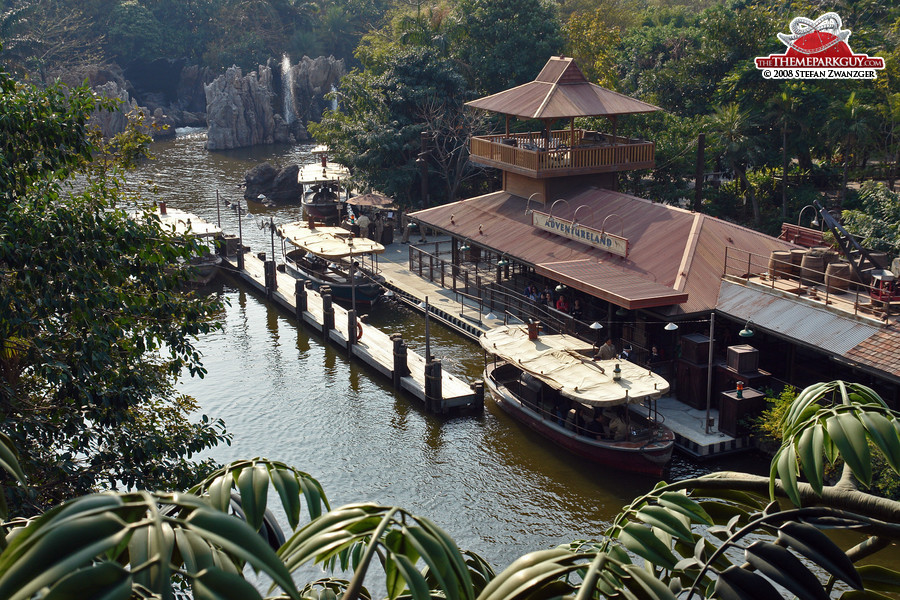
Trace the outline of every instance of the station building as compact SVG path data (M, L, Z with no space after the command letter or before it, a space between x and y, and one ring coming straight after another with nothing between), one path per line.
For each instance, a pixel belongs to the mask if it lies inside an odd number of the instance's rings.
M896 409L900 404L900 336L889 304L875 306L862 285L825 285L812 277L812 269L801 276L799 261L773 264L773 256L798 258L808 252L798 234L821 240L821 233L813 228L786 226L786 235L776 238L703 214L617 192L617 173L655 167L654 142L617 136L617 116L655 111L657 107L589 83L571 57L552 57L534 81L469 103L470 107L505 115L507 129L501 134L471 137L470 161L502 171L501 190L410 214L411 221L450 237L448 242L410 246L410 270L479 301L496 314L540 322L544 328L574 334L599 343L611 337L619 350L630 350L630 361L647 362L655 346L678 399L695 407L716 406L720 398L739 385L779 393L785 384L801 388L814 382L843 378L873 386ZM577 117L606 117L611 125L609 133L574 128ZM510 133L510 118L540 121L541 130ZM549 305L525 295L526 289L552 294ZM554 303L565 295L569 310L557 310Z

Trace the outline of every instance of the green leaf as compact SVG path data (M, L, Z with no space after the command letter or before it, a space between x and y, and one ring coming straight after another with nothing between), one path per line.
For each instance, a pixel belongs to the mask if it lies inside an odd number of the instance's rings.
M400 531L392 530L385 535L384 543L389 552L384 562L384 569L386 577L386 586L388 593L388 598L392 600L396 599L406 588L406 583L396 563L396 559L394 555L403 555L409 559L410 564L415 564L418 559L418 553L412 545L408 543L407 536L403 535Z
M858 589L862 588L862 581L859 574L850 559L842 549L820 530L808 524L790 521L780 526L778 532L778 539L788 546L819 566L824 570L852 587Z
M478 600L484 600L493 599L500 600L506 596L498 591L507 584L509 580L515 578L519 580L525 578L522 574L535 567L547 564L551 566L545 568L552 569L558 561L571 560L575 555L568 551L560 549L548 549L529 553L517 559L513 563L494 578L485 588L478 597Z
M620 531L618 538L627 549L657 566L667 569L673 569L677 560L669 547L656 536L651 528L633 523L629 523Z
M18 453L11 439L0 431L0 468L2 468L15 478L19 483L26 484L26 477L20 465L18 458Z
M0 598L15 600L27 598L42 588L52 586L61 578L86 564L109 549L114 547L128 535L129 531L123 522L114 514L105 513L66 521L46 534L29 540L28 548L20 558L0 571ZM40 519L28 527L38 529L51 525L46 520Z
M452 538L442 529L430 520L424 517L417 517L417 520L425 531L426 531L436 540L442 545L461 585L461 590L466 600L473 600L472 584L468 567L464 558L458 547Z
M794 446L790 444L785 444L779 450L772 462L772 468L776 473L781 482L786 494L795 506L800 506L801 502L799 494L799 489L797 481L797 459ZM772 484L770 484L770 494L774 499L774 489Z
M412 596L413 600L431 600L431 594L429 588L425 579L410 560L405 556L401 554L396 554L395 559L397 569L402 578L406 581Z
M797 450L800 460L800 464L804 474L817 494L821 495L824 481L824 431L821 423L817 423L803 430L797 443Z
M713 525L713 520L699 503L685 494L676 492L664 492L657 498L660 505L672 510L679 512L689 518L692 522L703 523L709 525Z
M226 473L221 476L214 479L208 488L210 502L213 507L224 513L228 512L231 500L233 477L230 473Z
M636 515L637 518L647 524L658 528L681 540L691 543L693 542L693 536L690 529L684 522L684 517L683 513L673 511L661 506L648 505L639 510Z
M193 595L196 600L261 600L261 595L254 587L241 576L215 569L207 569L199 574L192 582Z
M648 597L661 600L676 600L676 596L672 592L663 582L656 578L643 568L633 565L625 565L625 569L629 576L624 581L625 585L637 593L638 590Z
M424 562L428 565L431 574L435 577L439 589L443 590L449 600L459 600L459 591L457 582L451 571L450 563L444 548L437 540L423 529L418 527L403 527L401 532L408 537L409 543L413 545Z
M856 478L866 486L871 484L872 471L870 454L864 427L860 421L854 413L843 412L827 419L825 423L828 434L840 452L841 456L850 468Z
M175 536L177 547L180 553L186 570L192 574L196 574L215 565L213 550L205 541L202 537L190 530L182 528L175 529Z
M268 575L287 593L293 598L298 598L297 591L285 565L263 539L242 520L209 509L197 508L185 519L185 525L209 541L219 546L236 557L247 562Z
M268 470L261 464L243 469L238 477L238 488L240 492L242 508L247 522L255 531L259 531L264 519L267 500L268 485L269 481Z
M289 524L292 530L296 528L299 523L299 519L301 512L301 506L299 497L300 493L300 485L294 472L288 469L274 468L270 470L271 480L281 499L283 507L288 518Z
M857 569L863 585L865 589L870 590L881 591L893 593L900 593L900 571L895 570L879 565L863 565Z
M748 563L759 572L791 592L801 600L830 600L828 595L814 574L793 554L783 547L760 540L755 542L745 549L745 556Z
M715 585L715 596L722 600L784 600L769 581L759 575L742 569L736 566L732 566L720 573Z
M871 440L883 453L887 462L896 472L900 472L900 433L895 426L896 420L890 420L881 414L869 411L859 413L859 417L869 434Z
M103 562L96 565L77 570L63 578L49 590L43 600L127 600L131 597L132 589L132 580L129 572L117 564L110 562Z

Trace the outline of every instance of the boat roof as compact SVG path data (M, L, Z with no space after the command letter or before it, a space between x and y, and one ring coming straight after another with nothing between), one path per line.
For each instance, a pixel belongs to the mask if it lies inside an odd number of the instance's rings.
M163 229L180 236L190 235L200 237L212 237L223 233L221 228L206 221L194 214L175 208L167 207L165 214L161 214L159 208L155 209L155 214L160 220L160 224Z
M354 237L351 232L341 227L318 225L311 226L306 222L297 222L277 226L278 235L295 246L322 258L329 260L365 254L376 254L384 252L384 246L367 238Z
M327 161L324 168L320 162L313 163L301 166L298 173L298 183L308 185L337 182L350 176L349 170L344 166L338 163Z
M603 408L629 403L639 403L648 398L657 398L669 391L669 384L665 379L646 368L623 359L597 360L590 358L593 348L590 344L572 336L564 335L540 335L535 339L529 339L527 325L505 325L488 330L479 339L481 346L488 352L512 364L542 381L565 396L582 404ZM619 381L613 380L613 373L617 364L621 372Z

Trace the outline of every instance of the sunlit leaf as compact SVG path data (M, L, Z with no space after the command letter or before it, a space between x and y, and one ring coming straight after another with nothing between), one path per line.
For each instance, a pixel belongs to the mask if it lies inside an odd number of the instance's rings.
M828 595L816 577L798 558L786 549L775 544L759 540L750 545L745 551L745 556L748 563L760 573L768 577L794 594L801 600L828 600Z
M854 588L862 588L861 577L845 552L820 530L808 524L795 522L787 522L779 527L778 537L781 542L817 564L824 570Z

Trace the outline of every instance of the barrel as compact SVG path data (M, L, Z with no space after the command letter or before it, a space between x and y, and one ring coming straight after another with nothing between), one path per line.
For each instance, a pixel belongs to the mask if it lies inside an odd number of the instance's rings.
M848 262L832 262L826 266L824 279L826 287L829 292L842 291L846 291L849 287L849 281L851 274L851 268Z
M890 265L891 261L890 256L885 252L873 251L868 253L875 264L876 268L883 269L888 269Z
M788 251L771 251L768 267L768 271L773 278L782 277L788 277L791 272L791 253Z
M820 253L807 252L803 257L801 263L801 284L806 285L811 285L822 284L824 280L824 273L825 263L824 258Z
M793 249L790 251L791 265L791 272L793 276L798 277L800 276L802 258L806 252L806 248L799 248L797 249Z

